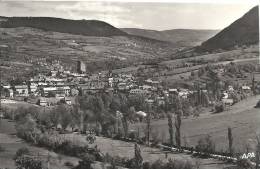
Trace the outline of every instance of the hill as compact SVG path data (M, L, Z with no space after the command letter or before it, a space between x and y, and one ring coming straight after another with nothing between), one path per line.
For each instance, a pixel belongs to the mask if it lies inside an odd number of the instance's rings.
M58 32L65 33L77 34L89 36L101 36L105 37L110 36L127 35L128 34L120 30L105 22L96 20L71 20L58 18L44 17L0 17L0 27L5 28L27 27L42 29L42 30Z
M0 28L0 45L5 45L9 46L8 57L0 57L0 73L4 76L3 79L12 79L13 76L23 77L27 77L25 74L29 75L47 62L50 63L58 60L67 68L71 68L75 70L77 60L81 60L87 64L88 71L105 70L125 67L146 61L152 59L159 59L166 58L177 50L172 44L147 38L129 35L125 35L104 37L79 35L49 31L44 31L40 29L25 27L17 27L15 28ZM10 59L6 64L5 58Z
M216 35L208 40L202 43L203 44L196 49L199 51L209 51L207 52L213 51L219 49L226 49L224 50L230 49L236 46L241 46L246 45L255 44L259 42L259 10L258 6L257 6L253 8L243 16L224 29Z
M129 28L122 28L121 30L128 33L129 34L141 36L145 37L173 43L175 46L180 47L195 46L199 45L204 41L215 35L218 31L219 30L203 30L183 29L175 29L162 31L150 30L143 29Z

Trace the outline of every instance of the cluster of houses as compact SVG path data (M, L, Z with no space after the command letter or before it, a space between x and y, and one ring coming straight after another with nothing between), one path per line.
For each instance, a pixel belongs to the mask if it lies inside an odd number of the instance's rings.
M78 95L83 95L91 93L110 92L123 92L129 95L143 95L147 98L146 101L152 103L156 101L157 103L162 104L164 103L164 96L172 94L176 94L183 98L188 98L190 94L198 91L193 91L188 89L180 88L167 89L163 89L161 81L155 79L149 78L141 82L137 80L135 76L131 74L125 74L121 73L117 74L109 72L110 73L103 73L87 74L85 64L80 61L77 64L77 73L65 70L61 67L59 63L54 63L58 65L58 70L53 69L46 75L40 74L30 79L22 84L17 85L5 84L1 84L4 92L1 92L1 96L7 98L24 97L24 98L32 96L42 98L39 104L45 106L55 104L48 100L54 100L46 98L55 98L64 99L66 103L71 104L71 102L68 98L74 97ZM228 89L222 92L222 101L226 104L233 104L233 100L230 97L234 90L232 86L229 86ZM242 90L246 91L250 91L252 89L248 86L243 84ZM201 92L207 93L206 88Z

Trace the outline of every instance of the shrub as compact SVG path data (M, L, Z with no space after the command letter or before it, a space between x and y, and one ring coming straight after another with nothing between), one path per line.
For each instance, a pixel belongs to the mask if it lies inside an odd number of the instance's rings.
M63 164L68 167L73 167L74 166L72 162L68 161Z
M28 148L27 147L23 147L19 149L16 151L16 153L14 159L15 160L23 155L29 155L30 154Z
M162 160L158 159L160 160L157 160L153 163L151 164L150 169L163 169L164 168L164 164L163 164Z
M6 151L5 150L5 148L0 145L0 152Z
M192 164L192 162L187 160L186 161L180 160L176 160L168 159L170 160L166 163L164 163L160 160L158 160L154 162L151 164L148 162L144 163L143 165L143 169L192 169L195 167Z
M143 169L150 169L150 163L148 162L144 162L143 165Z
M252 164L251 164L249 159L240 159L237 161L237 165L239 169L253 169L253 168Z
M91 164L94 163L95 159L96 158L92 155L87 154L83 156L81 161L79 161L79 163L77 167L74 168L76 169L92 169Z
M131 131L131 133L130 131L128 137L133 140L136 140L138 137L136 132L135 131Z
M207 154L205 155L209 155L208 154L215 152L215 144L211 138L210 134L209 136L208 134L206 137L199 139L198 143L195 148L196 148L196 150Z
M225 108L223 103L217 103L219 104L215 105L215 113L219 113L224 111L224 107Z
M43 169L42 161L39 159L35 157L26 155L23 155L19 157L15 160L15 163L17 167L16 169Z
M167 169L193 169L193 165L192 165L191 161L186 160L188 161L174 160L170 159L168 163L166 164L164 168Z
M256 105L255 108L260 108L260 100L259 100Z

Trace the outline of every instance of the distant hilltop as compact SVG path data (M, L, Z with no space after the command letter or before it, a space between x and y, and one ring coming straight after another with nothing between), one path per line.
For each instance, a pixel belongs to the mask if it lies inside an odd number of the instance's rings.
M89 36L104 36L102 37L111 36L115 36L126 35L128 34L120 30L105 22L96 20L73 20L57 18L49 17L0 17L0 27L7 28L24 27L28 27L41 29L47 31L51 31L64 33L77 34Z
M213 51L219 49L229 49L233 47L238 46L254 44L259 43L259 8L260 7L256 6L253 8L243 16L221 31L216 35L203 43L201 43L203 44L196 49L199 51Z

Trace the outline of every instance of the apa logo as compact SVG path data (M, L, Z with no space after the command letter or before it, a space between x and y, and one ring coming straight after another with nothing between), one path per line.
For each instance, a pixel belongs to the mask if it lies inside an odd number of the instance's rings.
M246 153L248 154L245 153L243 154L242 159L245 159L254 158L255 156L254 152L250 152L252 153Z

